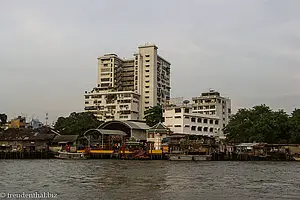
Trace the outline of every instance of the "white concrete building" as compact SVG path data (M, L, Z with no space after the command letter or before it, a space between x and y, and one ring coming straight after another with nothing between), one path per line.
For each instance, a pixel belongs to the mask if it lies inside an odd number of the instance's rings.
M117 92L109 91L102 91L98 88L94 88L93 90L85 95L85 111L93 112L98 119L102 121L106 121L115 119L126 120L135 120L139 118L139 102L140 96L134 92L128 91L115 91Z
M205 114L206 115L216 116L221 119L220 120L220 128L222 129L228 124L231 114L231 101L229 98L221 97L219 92L212 90L208 92L201 93L200 97L196 97L192 98L193 104L192 102L193 109L193 113Z
M148 44L138 47L138 53L135 53L133 59L122 59L115 54L106 54L98 58L98 85L90 92L85 92L85 110L95 113L100 120L122 120L126 119L137 120L142 120L144 116L144 111L154 106L166 103L170 98L170 63L160 56L158 55L156 46L151 44ZM122 113L119 106L123 106L127 108L126 115L117 113ZM112 102L103 99L117 95L117 98ZM119 99L122 95L126 95L127 97L126 101ZM123 101L122 105L119 104Z
M185 105L184 98L172 98L169 103L169 106L164 107L164 124L169 128L175 133L186 134L198 134L218 137L223 138L225 137L223 133L223 128L227 125L231 115L231 101L229 98L221 97L219 92L214 91L213 89L208 92L202 93L200 97L196 97L192 98L192 101L189 105L188 100Z
M183 134L202 135L222 137L222 132L219 125L220 120L217 116L201 114L192 112L192 106L188 105L189 106L184 105L180 106L165 107L163 113L164 118L165 122L164 121L165 126L169 128L175 134Z

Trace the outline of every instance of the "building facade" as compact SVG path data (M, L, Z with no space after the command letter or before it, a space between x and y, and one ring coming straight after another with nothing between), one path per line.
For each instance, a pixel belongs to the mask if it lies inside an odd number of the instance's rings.
M212 90L208 92L201 93L200 97L196 97L192 98L193 104L192 102L193 108L193 113L205 114L206 115L216 116L221 119L220 120L220 124L219 124L222 129L228 124L231 114L231 100L228 98L222 97L219 92Z
M229 98L221 97L219 92L213 90L209 90L211 91L203 93L198 97L192 98L192 102L187 101L183 101L183 97L177 98L172 98L168 106L164 107L164 112L163 114L165 122L164 123L172 132L182 134L191 134L212 136L221 138L225 137L223 133L223 128L227 125L231 115L231 101Z
M98 81L97 86L90 91L85 93L85 111L93 112L99 119L104 121L111 120L142 120L144 116L144 111L154 106L166 103L170 98L170 63L157 54L157 46L151 44L146 44L146 45L138 47L138 53L135 53L133 59L122 59L115 54L106 54L98 58Z
M117 119L124 120L134 120L139 119L139 110L140 96L134 92L130 91L117 91L99 90L99 88L94 88L90 93L85 94L85 110L94 113L97 118L101 121L105 121Z
M220 120L217 116L194 113L192 106L188 105L184 105L180 106L173 106L164 108L163 117L164 115L164 124L175 134L181 134L200 135L215 136L222 137L222 132L219 124Z

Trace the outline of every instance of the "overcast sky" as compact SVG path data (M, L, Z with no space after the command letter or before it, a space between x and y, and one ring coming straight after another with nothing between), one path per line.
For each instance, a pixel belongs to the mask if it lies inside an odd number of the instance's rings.
M155 43L158 47L159 54L171 62L171 97L183 96L189 98L213 88L232 99L233 110L264 103L275 109L282 108L289 112L296 107L300 108L300 0L239 0L207 1L193 0L185 1L165 0L137 1L132 0L122 1L116 0L98 1L54 0L34 1L0 0L0 7L0 113L7 113L10 118L22 114L30 118L35 116L44 122L45 112L49 113L50 121L55 121L58 116L66 116L73 111L84 111L84 91L93 89L97 81L97 57L106 53L116 53L121 57L132 57L138 46L147 42Z

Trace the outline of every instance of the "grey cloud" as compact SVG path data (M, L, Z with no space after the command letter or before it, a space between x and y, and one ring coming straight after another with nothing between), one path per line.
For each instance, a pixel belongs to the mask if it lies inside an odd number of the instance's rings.
M171 77L173 97L180 96L192 97L212 87L232 98L234 110L244 106L248 107L260 103L266 103L275 108L285 108L289 111L299 106L300 93L298 89L300 78L299 54L300 44L300 26L299 1L262 1L258 0L248 1L233 0L229 1L176 1L172 0L147 2L141 1L65 1L2 1L0 9L1 25L0 38L0 70L1 112L6 112L12 117L21 113L34 114L42 119L45 112L49 112L50 118L54 121L59 115L67 115L72 111L83 111L83 93L96 85L97 73L97 56L110 52L116 53L123 57L131 57L138 45L147 42L153 42L158 45L160 54L172 63Z

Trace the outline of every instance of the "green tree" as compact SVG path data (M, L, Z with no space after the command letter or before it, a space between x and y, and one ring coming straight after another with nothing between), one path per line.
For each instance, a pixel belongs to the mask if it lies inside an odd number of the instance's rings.
M0 125L3 125L7 123L7 115L5 114L0 114Z
M290 119L289 118L290 126L290 135L291 133L290 142L293 143L300 143L300 109L295 109L292 113Z
M70 134L79 135L90 129L96 128L103 123L96 118L93 113L87 112L83 112L79 113L73 112L67 117L59 117L56 123L55 124L55 129L59 131L62 134Z
M144 112L144 119L146 120L146 124L150 126L151 127L160 122L163 122L164 121L162 107L158 105L153 107L152 107Z
M290 137L289 128L289 116L282 110L276 111L272 111L268 106L264 105L259 105L261 106L256 106L250 109L241 109L234 115L233 115L228 124L224 129L224 133L227 134L227 140L234 142L253 142L280 143L284 143L288 142Z

